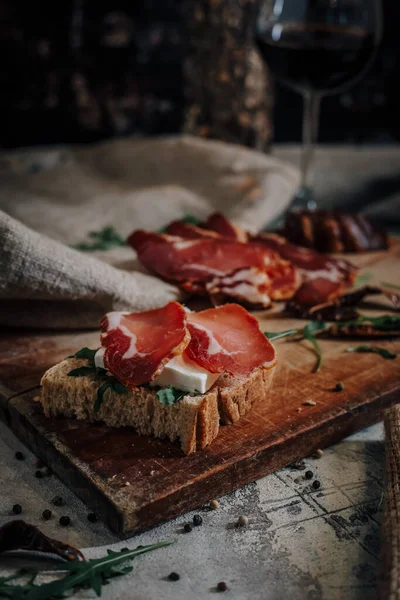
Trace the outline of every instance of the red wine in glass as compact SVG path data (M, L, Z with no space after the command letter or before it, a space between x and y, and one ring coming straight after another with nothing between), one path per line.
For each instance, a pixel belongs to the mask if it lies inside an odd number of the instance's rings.
M381 13L380 0L275 0L271 7L271 0L264 0L256 26L256 42L264 60L278 79L288 86L302 94L304 99L303 140L303 149L301 165L301 184L294 201L294 206L316 208L316 203L308 183L309 167L314 143L317 137L320 97L324 95L337 92L363 76L372 61L381 37Z

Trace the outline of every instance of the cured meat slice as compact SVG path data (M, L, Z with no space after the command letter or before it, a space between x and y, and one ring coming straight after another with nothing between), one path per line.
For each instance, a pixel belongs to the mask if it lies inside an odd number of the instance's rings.
M173 221L167 226L166 231L169 235L173 235L187 239L196 239L203 238L220 239L221 235L220 234L210 230L201 228L197 226L180 221Z
M178 302L171 302L161 308L138 313L118 312L111 312L105 315L100 323L101 333L101 344L105 348L104 359L104 365L113 375L128 387L132 387L152 381L161 371L166 363L175 356L182 353L190 341L190 334L186 325L186 311Z
M241 242L247 242L248 238L248 235L246 231L230 222L222 213L217 212L210 215L204 225L205 229L214 231L221 235L235 240Z
M272 233L262 233L252 238L253 243L260 244L273 250L296 266L300 273L303 283L296 293L295 298L299 304L310 306L330 300L336 297L354 282L358 270L347 260L328 257L308 248L300 247L290 243L283 237Z
M178 282L186 291L206 294L209 290L214 296L220 288L225 288L225 296L232 298L242 299L243 288L238 292L230 283L230 279L237 276L237 272L245 270L252 274L250 278L239 277L235 282L245 281L250 286L254 288L254 294L264 296L263 304L257 302L257 306L270 306L270 299L290 299L300 284L300 279L295 267L288 261L282 260L277 253L270 249L256 244L246 244L223 238L208 238L186 239L175 236L138 231L131 235L128 241L135 249L142 264L168 281ZM250 296L246 296L247 303L252 304ZM230 287L230 294L226 293L226 287ZM262 282L262 290L257 289Z
M272 368L276 362L276 355L274 347L260 330L257 320L238 304L226 304L226 305L194 313L189 312L187 316L188 326L191 336L191 341L185 352L190 359L212 373L221 373L226 372L238 377L247 377L258 367Z

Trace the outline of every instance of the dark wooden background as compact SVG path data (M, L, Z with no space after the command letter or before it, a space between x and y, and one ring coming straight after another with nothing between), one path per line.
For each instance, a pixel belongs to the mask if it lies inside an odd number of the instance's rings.
M294 141L300 138L301 116L301 100L293 93L277 86L273 119L271 115L273 86L252 43L251 20L259 0L87 0L0 0L0 143L3 147L64 142L91 142L109 137L129 134L148 135L181 131L238 142L262 149L267 148L273 132L276 141ZM400 138L399 43L400 3L396 0L384 0L386 19L384 40L375 64L367 77L350 91L323 101L321 139L330 142L389 142Z

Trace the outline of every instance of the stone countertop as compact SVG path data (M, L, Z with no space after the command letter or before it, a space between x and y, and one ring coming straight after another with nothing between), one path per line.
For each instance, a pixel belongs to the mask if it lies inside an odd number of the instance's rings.
M373 600L376 596L376 575L379 551L379 524L383 493L384 451L382 425L377 425L325 451L320 459L311 458L304 460L306 468L313 472L314 477L311 481L304 479L305 470L287 468L266 477L220 499L220 509L211 511L207 506L122 542L100 523L89 523L86 517L88 509L54 476L37 479L35 475L35 458L4 426L0 424L0 524L12 518L12 505L18 502L22 507L22 518L38 526L47 534L82 548L87 558L100 557L108 547L115 550L163 540L177 540L173 545L139 557L133 561L133 573L113 580L103 591L103 599L168 600L198 600L215 598L217 582L225 580L229 589L226 597L238 600L281 600L287 597L297 600ZM204 524L188 533L183 533L183 524L192 520L196 512L202 516ZM17 565L14 560L3 558L0 574L9 574ZM237 528L233 525L241 514L249 517L248 527ZM59 516L70 515L71 525L64 529L58 523ZM52 506L51 499L60 494L66 503L63 507ZM54 514L50 521L44 521L40 515L45 508L50 508ZM168 581L167 576L173 570L182 576L178 582ZM14 454L18 449L24 453L25 460L17 461ZM322 484L318 490L312 489L311 484L316 479ZM81 592L72 598L89 598L88 592Z
M186 534L182 532L184 523L192 520L193 512L128 540L120 541L100 523L89 523L86 517L88 510L54 475L40 480L35 477L35 459L4 426L0 424L0 524L12 518L11 506L17 502L24 508L21 517L41 528L45 533L84 549L85 556L91 558L103 555L107 548L133 547L166 539L176 539L176 544L136 558L131 574L113 580L103 591L103 599L170 600L197 600L214 598L218 581L226 581L228 588L227 597L237 600L280 600L288 596L294 600L312 599L371 600L376 597L376 573L378 564L380 519L383 493L384 450L382 425L377 425L325 451L320 459L305 459L305 465L321 483L320 489L314 490L302 471L289 468L281 470L220 499L220 508L213 512L206 507L197 511L203 518L203 525ZM357 209L367 207L368 212L400 218L399 202L400 192L400 153L396 147L359 149L325 147L318 150L316 165L316 194L322 205ZM276 149L276 156L297 163L299 154L298 148L285 146ZM0 574L7 574L15 567L14 559L2 557ZM249 517L248 527L235 528L234 524L240 514ZM64 508L53 507L50 499L60 494L66 502ZM63 514L70 515L72 524L62 529L57 520ZM53 518L46 522L40 516L45 507L53 510ZM178 582L167 581L170 571L177 571L181 577ZM92 598L94 593L80 592L72 598ZM25 461L18 461L13 457L18 449L24 453Z

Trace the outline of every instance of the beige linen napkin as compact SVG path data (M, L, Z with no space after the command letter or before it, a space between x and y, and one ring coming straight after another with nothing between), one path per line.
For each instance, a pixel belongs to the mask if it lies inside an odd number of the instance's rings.
M0 324L34 327L97 327L99 319L107 310L142 310L165 304L168 300L180 298L178 290L144 273L131 248L125 246L99 252L78 252L69 246L88 241L88 233L111 225L124 238L137 228L157 230L171 220L190 214L203 219L214 210L222 210L235 221L255 231L285 210L298 184L298 173L296 169L272 157L238 146L203 140L188 136L175 137L145 140L122 139L92 146L48 149L32 149L3 154L1 158L0 215Z

